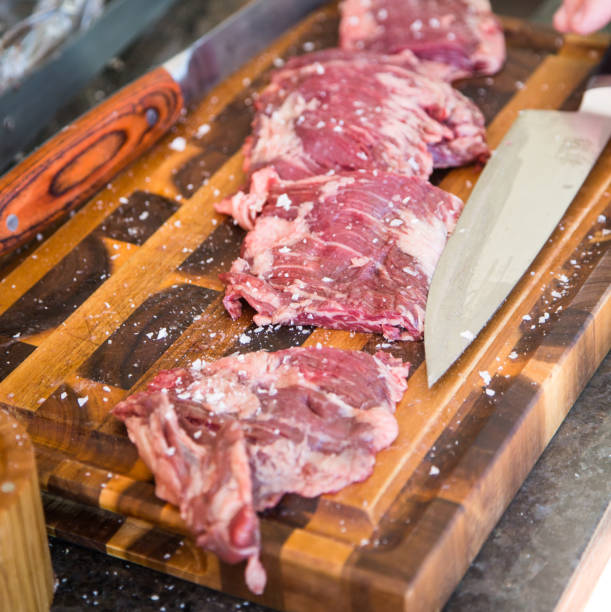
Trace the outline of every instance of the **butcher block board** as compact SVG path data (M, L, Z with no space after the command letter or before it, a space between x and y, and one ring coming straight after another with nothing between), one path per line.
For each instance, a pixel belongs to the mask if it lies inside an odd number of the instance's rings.
M249 132L253 93L263 85L274 59L337 44L337 13L333 5L309 17L212 92L201 104L185 115L175 130L42 241L5 261L0 273L0 405L23 422L35 444L48 528L51 534L217 589L284 610L364 610L433 609L442 606L611 345L611 261L609 223L611 212L611 146L607 148L550 240L490 324L462 358L432 390L427 388L422 343L387 343L381 336L304 328L275 328L256 331L250 309L233 322L221 306L223 288L217 276L237 256L243 232L213 210L213 203L244 185L240 147ZM268 586L260 598L245 588L242 564L233 567L196 547L174 507L155 498L151 476L127 438L124 427L108 413L116 402L144 386L160 369L189 365L196 357L213 360L230 353L318 344L375 352L379 347L413 363L407 391L396 411L401 432L393 446L379 454L375 471L367 481L313 500L287 494L278 507L261 514L262 560L268 572ZM479 104L487 118L489 143L493 149L522 108L577 108L584 82L609 41L604 37L564 39L516 20L505 19L509 60L500 75L462 82L459 87ZM434 175L439 186L466 199L478 176L479 168L469 167Z

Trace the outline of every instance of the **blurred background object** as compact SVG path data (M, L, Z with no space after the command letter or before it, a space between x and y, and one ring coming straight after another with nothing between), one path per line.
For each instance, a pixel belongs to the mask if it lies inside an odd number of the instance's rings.
M145 30L163 16L177 0L43 0L33 1L10 0L0 4L0 173L5 170L34 144L40 144L41 131L61 108L80 91L114 58Z
M101 16L104 8L104 0L38 0L32 7L31 12L24 17L23 12L29 2L9 2L3 8L2 20L7 24L13 24L3 32L0 42L0 93L20 83L22 79L51 53L75 31L88 29L94 21Z

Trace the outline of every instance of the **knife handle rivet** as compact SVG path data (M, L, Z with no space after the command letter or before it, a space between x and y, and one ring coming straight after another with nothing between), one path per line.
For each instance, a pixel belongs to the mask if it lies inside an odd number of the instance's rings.
M154 126L157 122L159 118L159 114L157 110L154 108L150 107L146 109L145 114L146 120L148 124L150 127Z
M15 232L17 229L19 224L19 220L16 214L11 214L7 216L6 221L6 225L7 229L11 232Z

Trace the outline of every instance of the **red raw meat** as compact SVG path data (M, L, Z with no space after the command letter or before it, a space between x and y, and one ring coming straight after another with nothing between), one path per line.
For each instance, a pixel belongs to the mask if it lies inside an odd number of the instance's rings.
M296 69L315 62L326 62L336 60L346 60L363 59L383 65L393 64L400 67L417 72L426 77L450 82L464 76L464 71L449 64L426 60L419 58L409 49L393 54L385 54L364 50L363 51L343 49L339 47L333 47L319 50L290 58L286 63L284 69Z
M246 173L271 165L283 179L298 179L330 172L361 169L391 171L428 178L434 167L449 167L488 159L489 151L485 141L484 118L478 108L449 84L404 67L414 60L410 53L393 59L377 54L327 50L292 60L286 67L273 73L270 84L257 96L253 133L247 140L244 148Z
M232 317L237 318L241 312L242 297L259 313L253 318L256 324L307 324L346 330L380 332L390 339L418 339L422 337L425 306L430 281L439 256L463 206L461 200L421 179L390 173L363 171L316 177L295 181L280 181L268 168L255 175L252 184L260 183L256 211L250 211L248 197L240 202L236 210L222 209L250 222L261 207L261 214L243 242L241 255L220 278L227 284L224 304Z
M310 497L337 490L368 477L374 466L376 453L391 444L398 432L393 412L405 389L409 365L381 351L372 356L363 352L311 347L293 348L272 353L262 351L225 358L199 369L162 371L145 390L129 397L114 408L113 415L125 422L131 440L155 477L157 496L180 507L182 517L199 544L231 564L248 558L245 576L249 588L258 595L265 588L266 574L259 558L261 545L257 511L276 505L284 493L291 492Z
M460 76L492 74L500 69L505 59L505 45L502 27L492 12L488 0L344 0L341 5L340 42L341 47L348 50L367 50L389 54L398 53L408 49L422 59L444 63L454 66Z

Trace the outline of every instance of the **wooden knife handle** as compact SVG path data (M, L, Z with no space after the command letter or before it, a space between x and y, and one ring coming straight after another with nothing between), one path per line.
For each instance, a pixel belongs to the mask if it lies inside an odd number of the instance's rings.
M183 106L183 98L179 85L164 68L157 68L127 86L62 130L0 179L0 255L11 250L31 237L38 231L61 215L81 204L110 180L113 176L157 141L176 121Z

